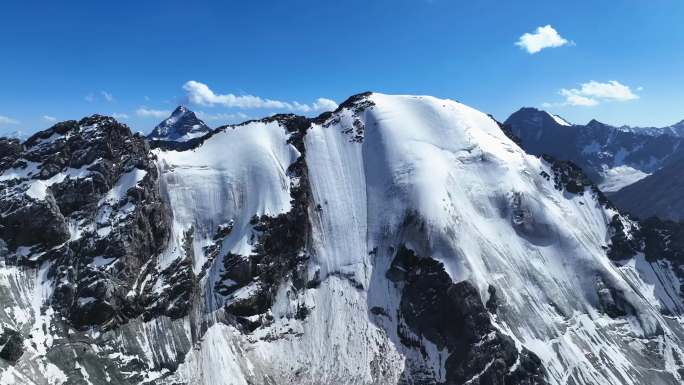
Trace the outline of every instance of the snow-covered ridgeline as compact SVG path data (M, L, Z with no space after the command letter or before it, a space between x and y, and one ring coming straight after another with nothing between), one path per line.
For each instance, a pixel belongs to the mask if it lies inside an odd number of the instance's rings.
M200 274L207 263L206 248L214 243L217 230L220 226L232 226L230 234L220 242L223 255L211 265L206 286L213 289L217 274L222 267L222 257L228 252L248 257L252 252L253 234L251 221L254 216L267 215L275 216L290 210L290 194L291 180L286 174L287 169L300 155L294 146L287 143L288 135L285 128L274 122L253 122L242 126L228 127L217 133L196 149L187 151L167 151L155 150L161 178L161 188L172 210L172 232L167 250L161 255L159 270L163 270L176 259L192 257L194 273ZM192 256L188 255L186 243L189 238ZM208 301L213 302L209 293Z

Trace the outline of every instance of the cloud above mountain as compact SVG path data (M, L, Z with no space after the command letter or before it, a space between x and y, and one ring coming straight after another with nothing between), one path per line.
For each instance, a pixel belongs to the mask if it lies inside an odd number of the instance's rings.
M0 125L10 125L17 124L20 122L16 120L9 117L0 115Z
M616 80L612 80L604 83L592 80L586 83L581 84L579 88L562 89L558 92L565 97L564 105L581 106L594 106L604 102L614 101L621 102L638 99L640 97L632 91L629 86L622 84Z
M323 98L319 98L311 104L305 104L295 101L289 102L264 98L253 95L236 95L231 93L223 94L217 94L206 84L191 79L182 86L190 103L197 105L209 107L218 106L241 109L275 109L306 113L333 110L337 107L337 103L331 99Z
M112 94L108 92L103 90L104 91L100 91L100 95L104 98L105 101L110 102L114 101L114 98Z
M538 27L534 32L523 34L515 44L525 50L530 54L535 54L546 48L553 48L562 46L567 44L571 44L571 42L564 38L550 25Z
M136 115L144 118L148 117L161 118L165 118L171 114L171 110L163 110L151 109L144 106L140 106L136 111Z

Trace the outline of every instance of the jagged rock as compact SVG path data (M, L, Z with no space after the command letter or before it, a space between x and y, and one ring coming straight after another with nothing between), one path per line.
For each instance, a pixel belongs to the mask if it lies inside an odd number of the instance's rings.
M12 329L5 327L0 335L0 358L11 363L14 363L19 360L23 353L22 345L23 341L20 333Z
M44 200L40 201L20 196L15 199L7 199L0 201L0 210L3 214L0 218L0 238L7 240L7 244L12 251L21 246L39 245L46 249L60 244L69 239L69 231L64 217L58 207L56 200L48 194Z
M23 146L19 140L15 138L8 138L2 137L0 140L0 170L3 171L13 164L19 156L23 150Z
M163 314L174 319L183 317L188 314L193 305L193 301L197 283L192 268L191 258L185 259L177 259L166 268L159 273L155 280L150 280L149 284L145 287L142 304L145 308L144 319L149 320L155 317ZM157 291L153 290L156 285L160 286L163 290Z
M610 246L607 255L613 260L625 260L634 256L641 248L641 236L638 227L633 223L629 221L624 221L620 215L616 214L612 218L609 224L610 234ZM626 222L628 227L624 226Z
M51 302L77 327L124 322L131 314L123 309L139 308L127 295L140 273L138 269L161 250L168 238L168 213L160 197L157 171L146 140L110 117L94 115L78 121L63 122L30 137L23 145L24 151L19 154L13 165L19 176L0 182L13 189L13 193L0 201L0 208L6 213L0 220L0 237L8 240L7 245L12 252L19 246L31 246L43 250L42 260L50 260L54 263L48 274L58 281ZM20 263L30 263L19 258Z
M417 336L423 336L437 345L439 349L447 348L449 355L446 362L446 384L462 384L468 382L474 384L545 384L543 369L539 360L533 353L525 350L518 352L512 339L498 331L491 323L490 316L474 286L466 281L454 283L445 271L442 264L430 258L420 258L412 251L401 245L387 274L394 282L404 282L400 307L400 316ZM522 354L526 359L526 366L512 367ZM405 339L404 344L411 346L412 341Z
M614 208L614 206L597 186L590 179L579 166L570 161L558 160L547 154L542 154L542 159L549 163L553 172L554 187L560 191L566 191L569 193L582 195L588 188L599 202L607 208ZM542 170L542 175L548 180L551 176Z
M490 313L495 314L498 306L500 305L499 300L497 296L497 291L495 287L489 284L488 288L489 298L486 303L485 305L487 309Z

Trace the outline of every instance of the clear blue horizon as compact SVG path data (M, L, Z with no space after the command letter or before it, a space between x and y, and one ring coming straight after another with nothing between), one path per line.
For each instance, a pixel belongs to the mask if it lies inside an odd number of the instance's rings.
M506 2L487 0L468 3L444 0L235 2L127 1L111 2L42 2L30 0L5 4L0 20L0 39L3 55L0 65L0 135L20 130L27 134L49 127L56 121L79 118L95 113L114 115L137 131L148 132L179 104L187 104L212 126L284 112L314 115L351 95L367 90L395 94L424 94L454 99L502 119L523 106L539 107L580 125L594 118L613 125L664 126L684 120L684 2L674 0L638 1L528 1Z

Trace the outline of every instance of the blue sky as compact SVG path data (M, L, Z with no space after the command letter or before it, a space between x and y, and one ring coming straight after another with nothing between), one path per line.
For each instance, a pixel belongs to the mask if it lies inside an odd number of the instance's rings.
M5 3L0 18L0 133L22 130L28 133L48 127L56 120L76 119L94 113L115 114L135 130L149 132L161 116L182 102L203 115L211 126L288 110L310 114L364 90L391 93L428 94L457 100L503 119L522 106L543 107L579 124L594 118L613 124L668 125L684 118L684 4L681 0L625 1L456 1L452 0L242 1L38 1L24 0ZM524 33L533 34L548 24L557 34L556 45L532 54L516 43Z

